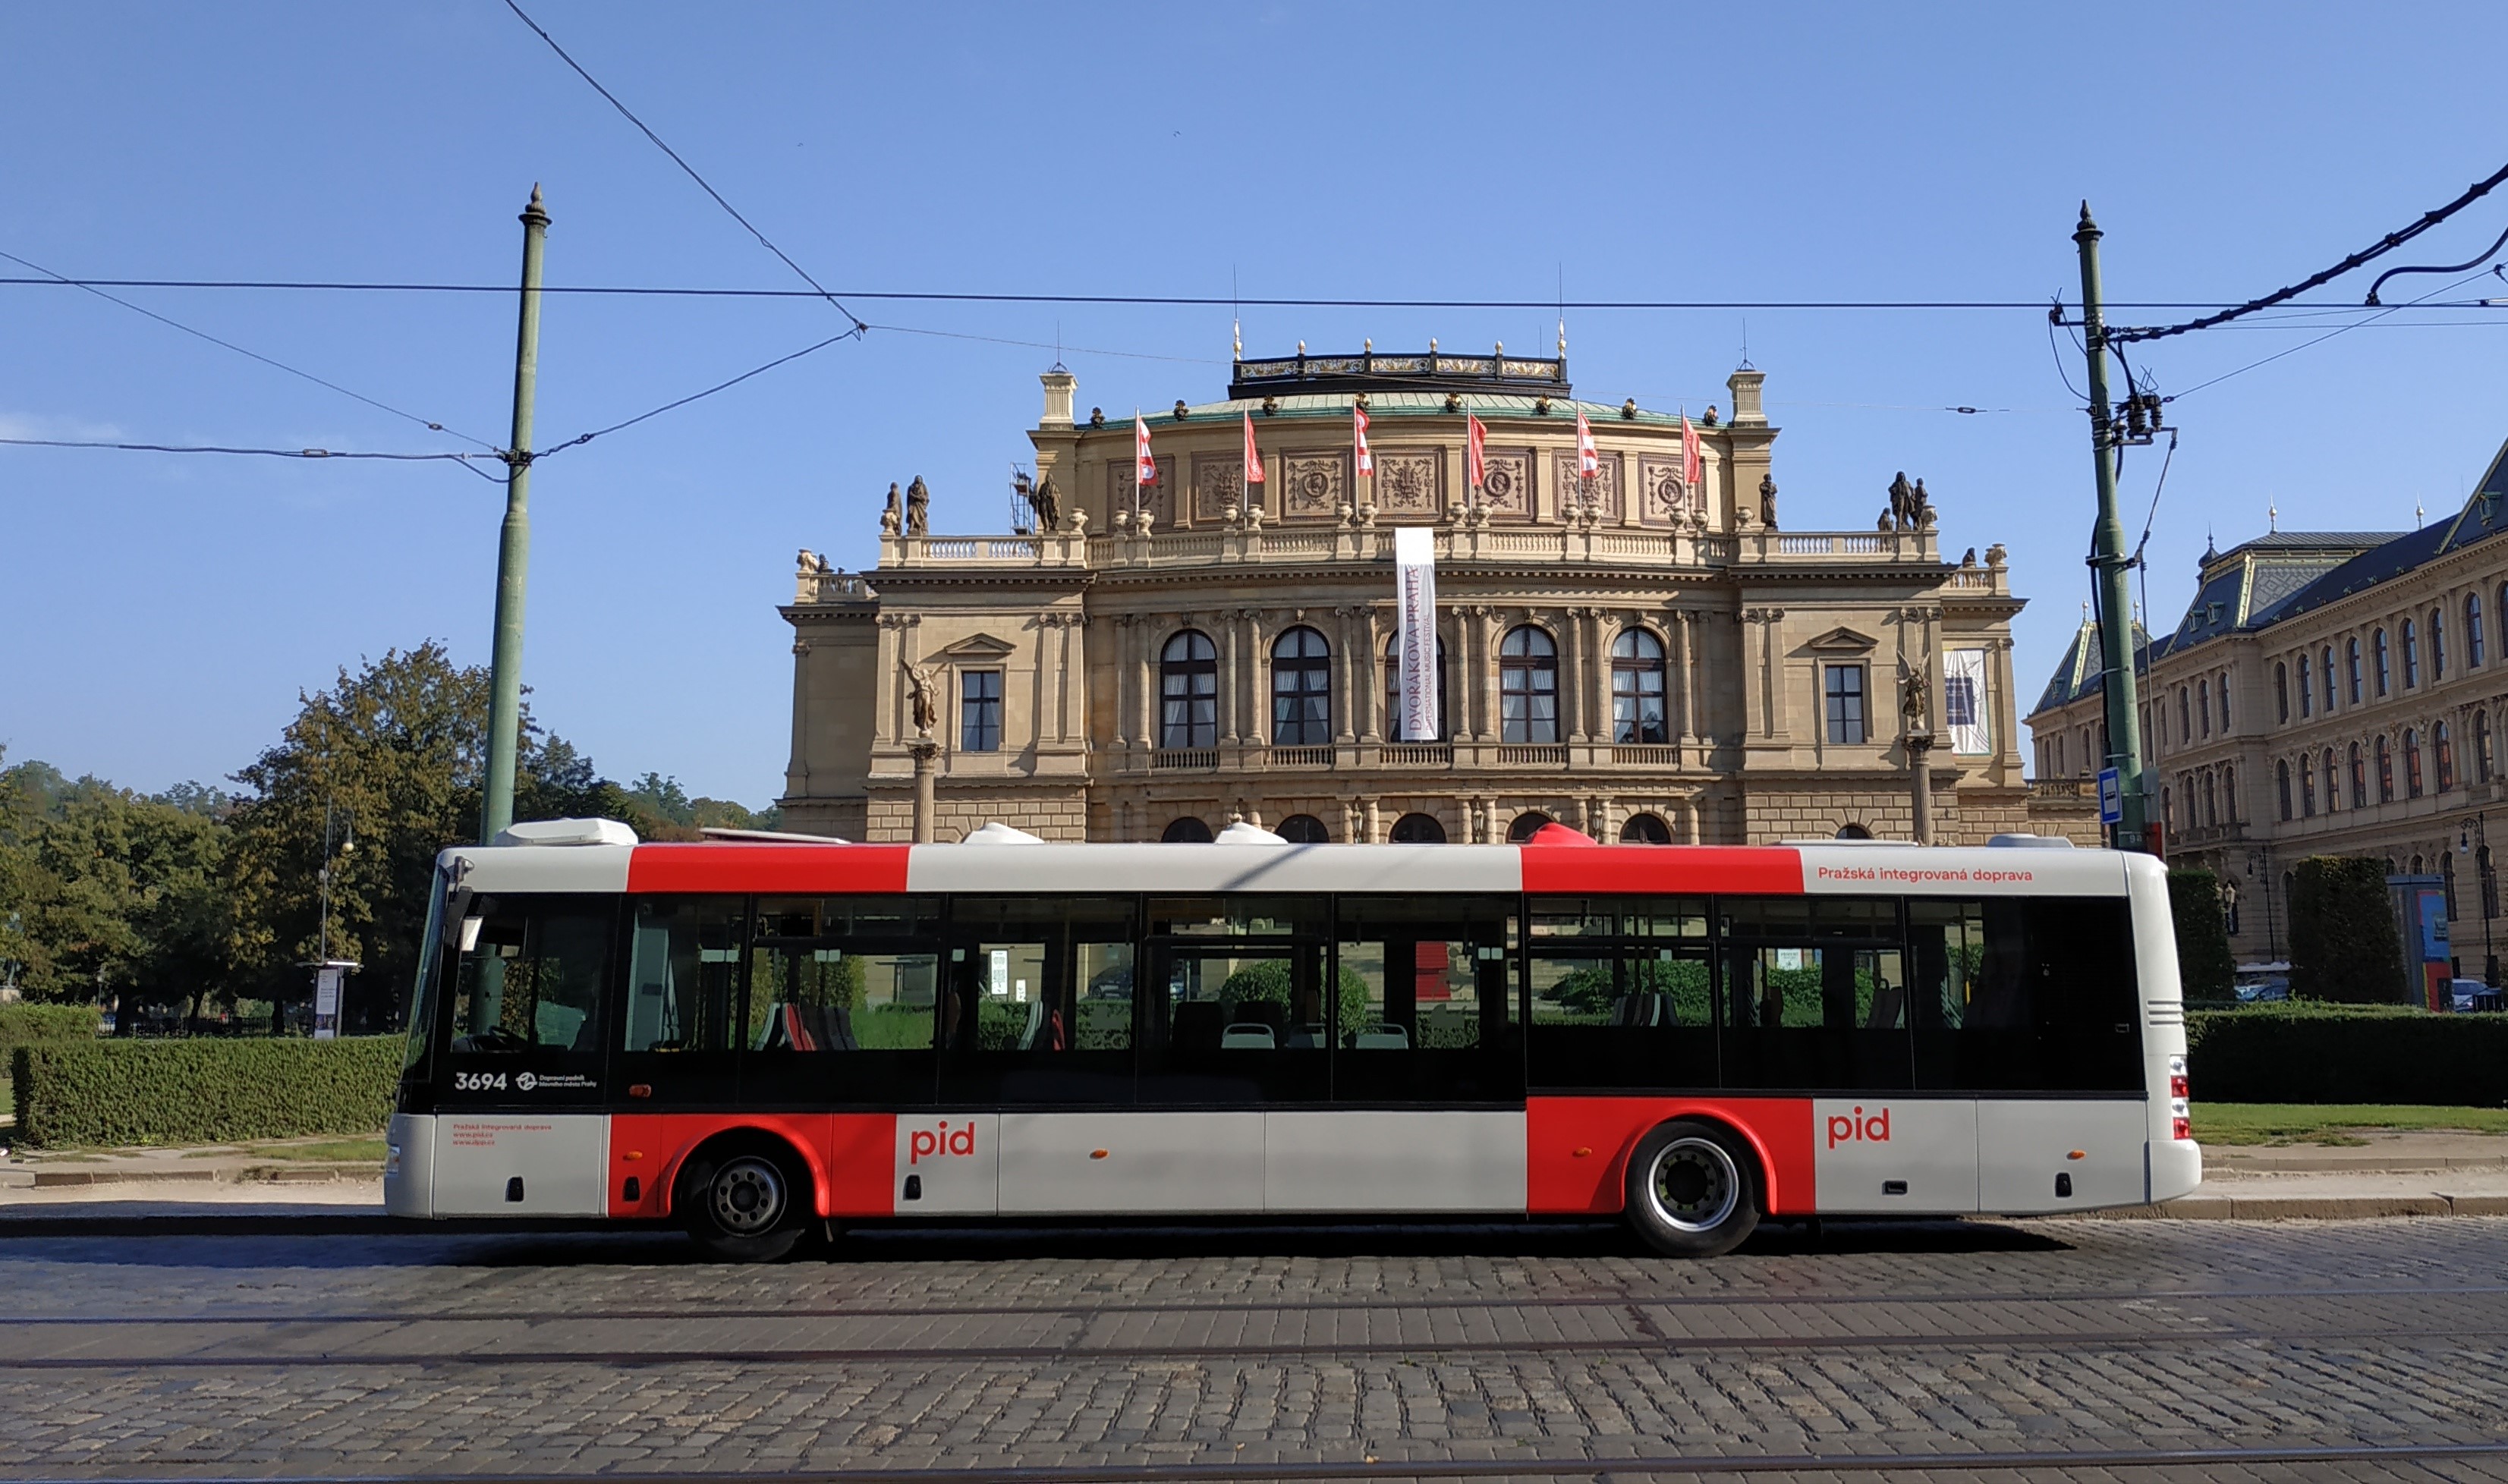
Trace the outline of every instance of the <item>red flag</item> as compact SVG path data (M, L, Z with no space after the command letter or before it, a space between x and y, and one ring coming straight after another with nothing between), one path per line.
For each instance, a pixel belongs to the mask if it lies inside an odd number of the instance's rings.
M1487 428L1477 417L1467 414L1467 485L1476 489L1485 485Z
M1701 441L1698 433L1684 414L1682 417L1682 467L1684 484L1693 490L1698 489L1703 479L1703 460Z
M1135 424L1135 439L1136 445L1135 463L1136 485L1145 488L1158 482L1158 469L1152 450L1151 434L1142 416L1136 410Z
M1599 474L1599 457L1586 416L1579 409L1576 421L1576 463L1578 478L1586 480L1597 478Z
M1258 452L1250 412L1246 412L1243 421L1243 482L1248 486L1264 484L1266 480L1263 463Z
M1367 442L1367 432L1370 420L1365 410L1354 405L1352 410L1356 471L1359 475L1372 476L1374 472L1372 452Z

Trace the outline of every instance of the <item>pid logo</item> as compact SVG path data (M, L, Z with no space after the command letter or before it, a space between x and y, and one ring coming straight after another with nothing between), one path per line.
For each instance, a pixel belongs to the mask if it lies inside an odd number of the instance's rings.
M1826 1147L1833 1150L1842 1142L1886 1142L1890 1140L1890 1109L1886 1106L1867 1116L1863 1106L1857 1104L1849 1114L1832 1114L1826 1120Z
M976 1153L976 1126L969 1122L953 1132L947 1120L941 1120L936 1129L914 1129L908 1136L908 1163L910 1167L926 1157L971 1156Z

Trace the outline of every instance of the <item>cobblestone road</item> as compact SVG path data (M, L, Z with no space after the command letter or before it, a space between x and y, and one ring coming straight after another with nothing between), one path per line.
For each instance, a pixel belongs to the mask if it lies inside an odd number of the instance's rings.
M836 1259L752 1268L705 1265L675 1238L638 1234L285 1238L0 1239L0 1474L165 1476L1203 1467L1210 1477L1285 1477L1311 1462L1368 1471L1521 1468L1528 1477L1591 1476L1619 1461L1835 1457L1846 1478L1885 1457L1921 1468L2000 1454L2122 1456L2062 1478L2150 1474L2123 1462L2151 1450L2283 1450L2282 1461L2181 1464L2161 1472L2231 1479L2508 1477L2508 1220L2273 1224L2112 1222L1832 1226L1823 1236L1773 1230L1728 1259L1683 1265L1638 1255L1615 1231L1582 1228L901 1233L859 1239ZM2438 1445L2475 1448L2456 1457L2300 1459L2295 1450Z

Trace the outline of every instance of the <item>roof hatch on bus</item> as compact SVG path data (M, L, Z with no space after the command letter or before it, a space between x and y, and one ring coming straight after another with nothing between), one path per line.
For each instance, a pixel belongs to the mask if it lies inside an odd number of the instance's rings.
M603 818L561 818L515 823L498 832L491 843L497 846L555 847L560 846L636 846L640 841L634 830L623 822Z

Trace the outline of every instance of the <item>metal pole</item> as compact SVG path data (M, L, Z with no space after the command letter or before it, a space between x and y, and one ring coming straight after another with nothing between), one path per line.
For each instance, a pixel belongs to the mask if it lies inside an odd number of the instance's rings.
M2123 813L2112 842L2118 849L2150 850L2138 718L2137 678L2132 668L2132 624L2123 528L2119 513L2098 249L2101 235L2084 200L2076 234L2083 285L2084 332L2098 509L2090 565L2095 569L2108 742L2106 764L2119 770Z
M491 700L480 842L487 843L512 823L519 734L523 629L530 535L528 502L544 235L549 222L536 182L527 208L519 218L525 228L511 433L505 457L509 471L506 509L501 531L495 613Z

